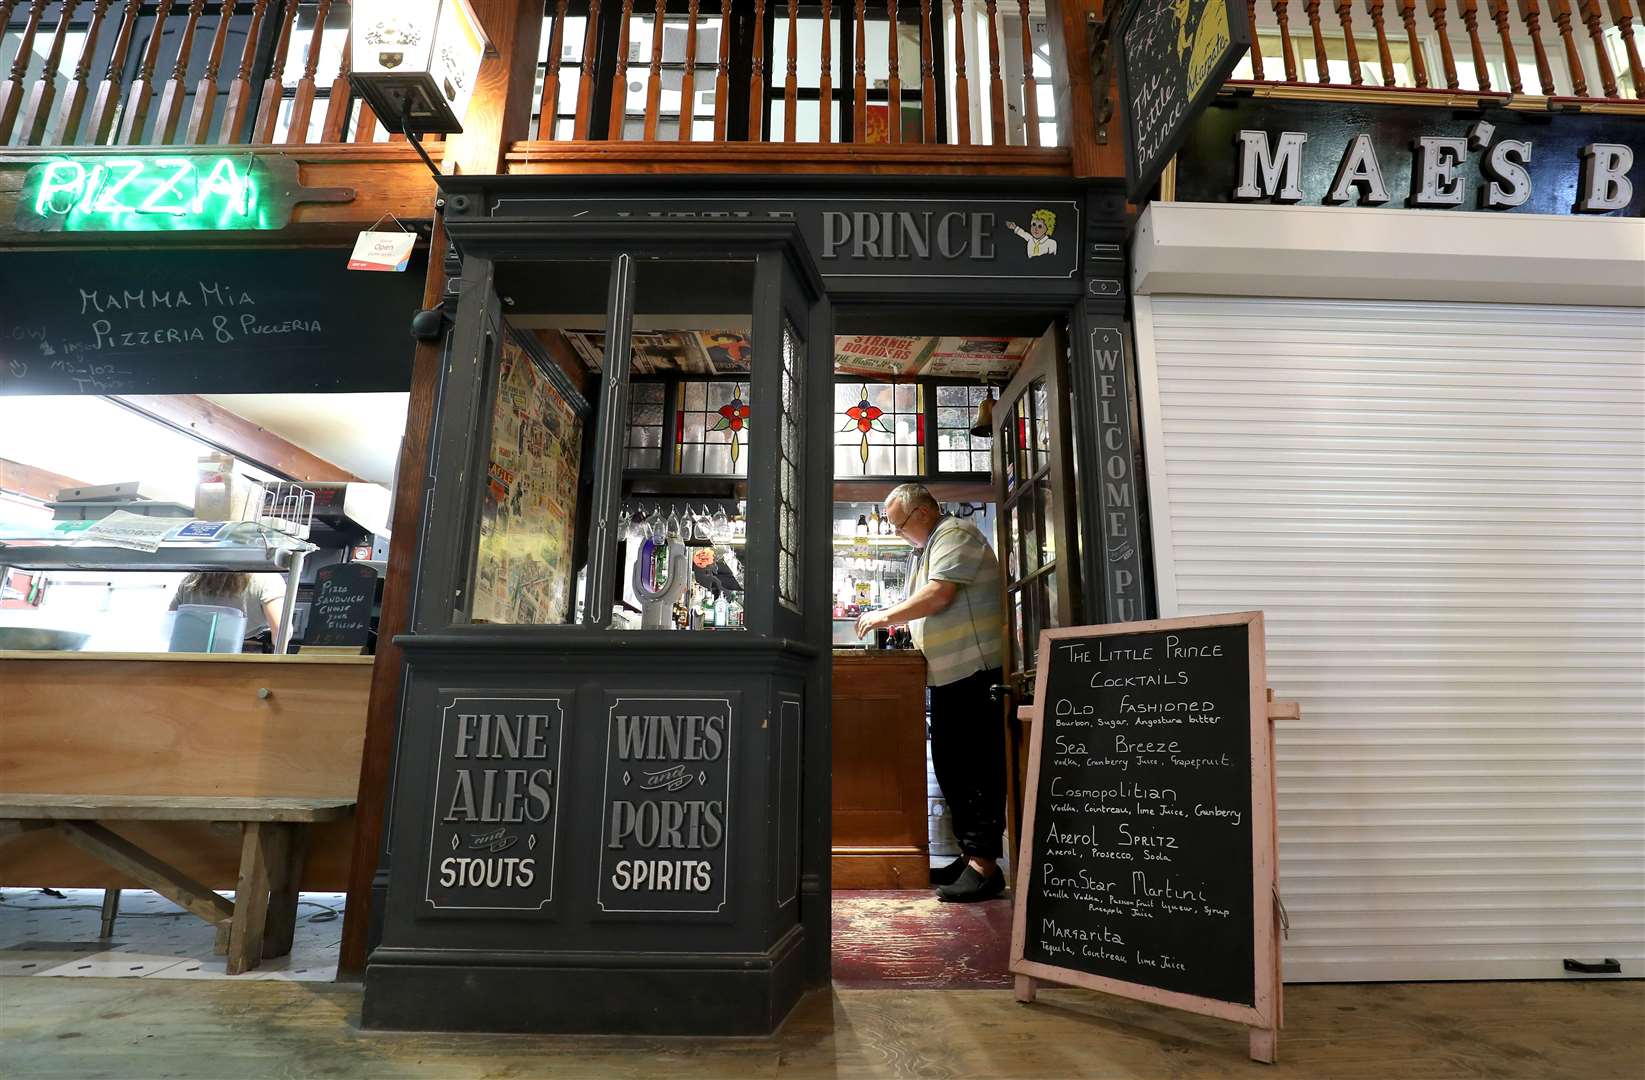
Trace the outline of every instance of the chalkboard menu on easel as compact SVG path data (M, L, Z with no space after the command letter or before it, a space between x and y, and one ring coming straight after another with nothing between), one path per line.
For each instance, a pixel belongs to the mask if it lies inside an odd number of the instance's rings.
M1189 128L1223 84L1250 46L1247 5L1230 0L1133 0L1121 14L1115 32L1116 67L1125 128L1127 193L1134 202L1146 197L1186 136Z
M321 567L316 574L304 643L305 647L364 647L369 637L378 576L374 567L359 563L344 563Z
M1276 884L1272 795L1272 750L1267 705L1262 615L1254 613L1047 630L1041 637L1022 845L1017 876L1012 970L1022 976L1098 989L1242 1022L1271 1034L1276 1026L1278 967L1273 915Z

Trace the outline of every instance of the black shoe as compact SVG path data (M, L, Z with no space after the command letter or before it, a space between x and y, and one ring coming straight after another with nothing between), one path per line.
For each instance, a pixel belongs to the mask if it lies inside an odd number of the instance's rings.
M930 869L930 883L934 886L948 886L957 882L968 865L968 857L963 854L945 866Z
M973 867L968 865L955 883L938 889L938 899L947 902L966 903L986 900L1001 896L1006 886L1003 873L997 866L986 878Z

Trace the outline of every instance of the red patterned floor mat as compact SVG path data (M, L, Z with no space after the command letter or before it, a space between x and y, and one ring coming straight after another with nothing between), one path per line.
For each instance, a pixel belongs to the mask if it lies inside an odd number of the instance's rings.
M836 891L833 895L833 981L843 988L930 989L991 989L1011 987L1013 981L1007 970L1013 906L1008 898L969 904L941 903L931 891Z

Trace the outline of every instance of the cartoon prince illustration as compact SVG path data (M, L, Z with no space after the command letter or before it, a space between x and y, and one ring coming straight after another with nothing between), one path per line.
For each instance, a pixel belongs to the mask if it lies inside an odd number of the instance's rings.
M1027 242L1027 254L1031 258L1043 255L1054 255L1057 251L1057 243L1052 237L1055 227L1056 216L1052 211L1042 208L1034 211L1031 216L1029 226L1026 231L1013 222L1007 221L1006 228Z

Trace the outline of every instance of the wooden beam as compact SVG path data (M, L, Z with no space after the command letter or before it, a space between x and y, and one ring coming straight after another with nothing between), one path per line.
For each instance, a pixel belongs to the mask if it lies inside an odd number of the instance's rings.
M119 835L97 823L85 821L59 821L56 828L65 839L213 925L234 918L235 906L214 891L163 862Z
M0 457L0 490L49 502L55 501L58 492L64 489L89 486L83 482L57 473Z
M543 0L473 0L471 5L495 52L482 62L461 135L453 136L446 159L461 175L494 174L502 172L502 150L512 142L527 139L544 8Z
M357 976L365 970L371 900L386 815L400 702L403 656L394 639L409 628L412 586L417 566L430 441L444 345L443 340L418 342L414 355L405 432L398 464L392 518L395 541L390 547L362 751L352 856L339 961L339 976ZM435 218L422 307L434 308L442 298L446 283L443 257L446 244L442 217Z
M361 482L360 477L292 443L280 436L197 395L128 395L108 399L145 416L194 436L238 458L298 481L329 482Z

